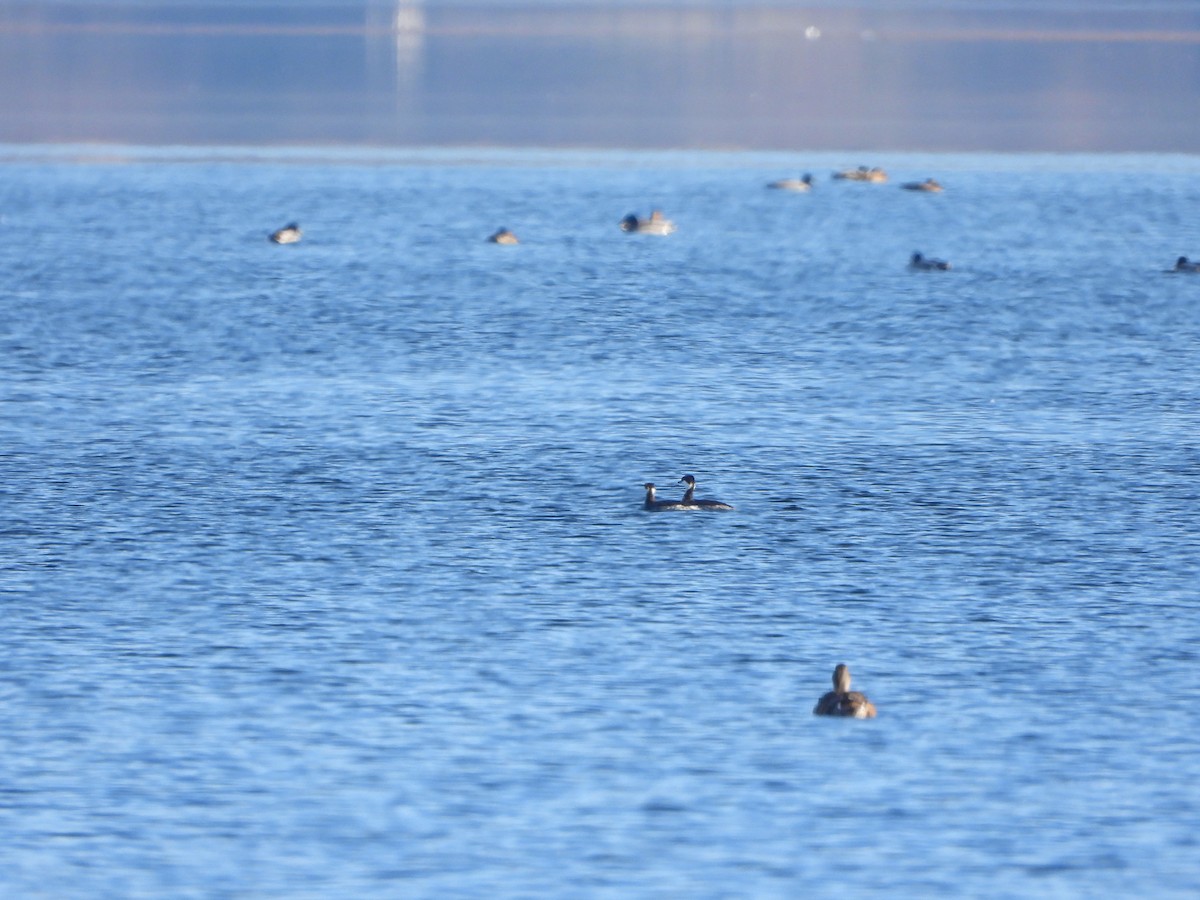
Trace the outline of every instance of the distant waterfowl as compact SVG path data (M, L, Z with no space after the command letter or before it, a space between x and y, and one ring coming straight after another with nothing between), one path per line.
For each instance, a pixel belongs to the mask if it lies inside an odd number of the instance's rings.
M874 183L884 183L889 178L883 168L860 166L859 167L835 172L832 177L836 180L845 180Z
M680 483L685 483L687 486L681 502L686 505L708 510L734 510L731 505L717 500L695 499L694 494L696 483L695 478L689 474L680 478Z
M670 220L665 218L660 210L653 210L649 219L640 219L634 214L627 215L621 222L622 230L629 233L634 233L658 235L669 235L676 230L675 224Z
M1200 272L1200 262L1196 262L1190 261L1188 257L1184 256L1180 256L1176 261L1174 268L1168 271L1174 272L1195 273Z
M813 179L811 174L806 173L801 178L785 178L768 183L767 188L797 192L806 192L811 190L813 186Z
M944 271L952 269L950 263L940 259L924 257L920 252L914 252L910 258L909 269L924 271L932 271L937 270Z
M514 232L506 228L500 228L488 238L488 242L505 245L515 245L520 242Z
M269 237L272 242L279 244L289 244L299 242L302 236L302 232L300 227L297 223L293 222L271 233Z
M682 510L694 510L700 508L695 505L686 505L677 501L661 500L657 500L655 495L656 489L654 483L645 483L643 486L646 492L644 508L649 511Z
M834 689L821 697L813 710L814 715L845 717L864 719L876 717L876 708L863 693L850 690L851 678L848 668L845 664L837 664L832 677Z
M925 192L941 192L945 189L934 178L929 178L923 181L906 182L900 186L904 189L910 191Z

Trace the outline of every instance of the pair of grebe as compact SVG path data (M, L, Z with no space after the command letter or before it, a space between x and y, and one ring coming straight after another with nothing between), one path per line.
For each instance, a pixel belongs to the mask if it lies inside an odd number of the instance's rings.
M851 680L849 669L845 664L838 664L835 669L832 678L834 689L820 698L813 710L814 715L855 718L862 719L876 717L876 708L863 693L850 690Z
M679 482L688 485L680 501L660 500L656 499L656 486L652 483L645 483L643 486L646 491L644 508L649 511L686 510L734 510L732 506L721 501L705 499L696 499L694 495L696 484L695 478L689 474L682 477Z

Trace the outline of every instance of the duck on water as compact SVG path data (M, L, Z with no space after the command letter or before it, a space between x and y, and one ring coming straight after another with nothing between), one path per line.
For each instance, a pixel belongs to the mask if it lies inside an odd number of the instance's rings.
M519 244L519 240L516 234L507 228L501 228L488 237L488 242L503 245L515 245Z
M950 263L944 260L926 257L921 252L914 252L910 258L909 269L920 271L947 271L951 269Z
M834 180L842 180L872 183L885 183L888 178L887 174L883 169L876 167L859 166L855 169L848 169L836 172L832 176Z
M636 215L631 213L622 219L620 225L621 229L628 233L633 233L657 235L668 235L676 231L676 225L664 216L660 210L654 210L648 219L641 219Z
M269 235L269 239L276 244L288 244L300 242L302 235L302 231L300 227L297 223L293 222L275 231Z
M832 677L834 689L821 697L813 711L814 715L856 718L860 719L876 717L876 708L863 693L850 690L851 678L848 667L844 664L837 664Z
M773 181L767 184L768 188L773 189L797 192L805 192L810 191L813 187L813 178L811 174L806 173L801 178L786 178Z
M936 193L944 190L942 185L933 178L928 178L923 181L919 181L907 182L901 185L902 189L911 191Z

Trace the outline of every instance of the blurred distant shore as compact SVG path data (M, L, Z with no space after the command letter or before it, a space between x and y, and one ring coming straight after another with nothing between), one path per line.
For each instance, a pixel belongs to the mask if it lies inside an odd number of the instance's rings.
M1192 123L1195 85L1200 83L1200 10L1173 7L1020 9L743 6L382 4L293 6L50 4L0 4L0 142L99 141L142 143L312 143L690 148L924 150L1071 150L1200 152L1200 135Z
M73 33L147 35L236 36L268 35L381 37L405 32L445 36L706 36L726 38L765 33L872 40L1134 42L1200 43L1200 3L1195 9L1076 6L1054 6L1033 10L983 4L968 8L901 4L824 7L747 3L736 5L634 3L630 4L579 3L561 4L396 3L215 6L199 1L175 5L139 5L121 2L0 4L0 33Z

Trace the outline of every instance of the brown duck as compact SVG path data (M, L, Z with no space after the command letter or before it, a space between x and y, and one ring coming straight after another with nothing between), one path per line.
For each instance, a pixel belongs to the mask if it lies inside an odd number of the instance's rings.
M813 713L819 715L859 718L876 718L876 708L863 693L850 690L851 678L848 667L844 664L840 664L835 668L832 678L834 690L823 695L814 708Z

